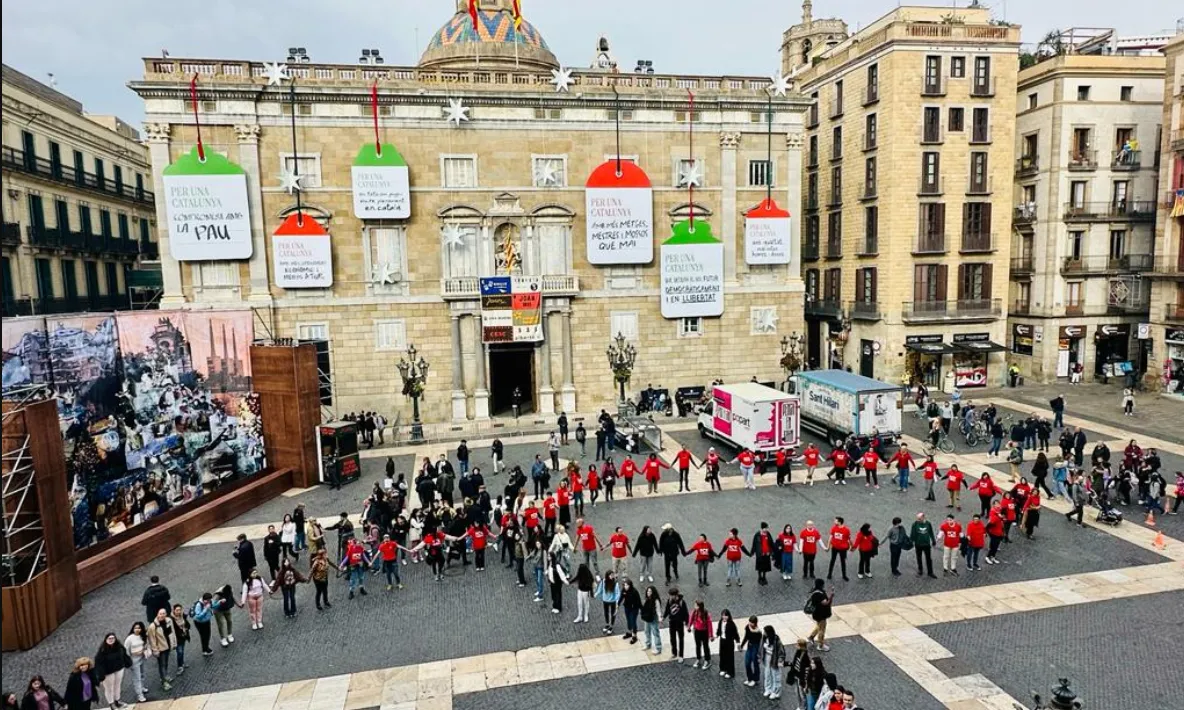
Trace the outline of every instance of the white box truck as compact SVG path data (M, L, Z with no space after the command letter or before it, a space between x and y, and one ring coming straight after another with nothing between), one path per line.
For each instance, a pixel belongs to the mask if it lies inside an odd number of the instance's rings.
M711 400L698 417L698 430L703 437L717 439L739 449L747 449L754 452L774 452L779 449L798 446L800 437L799 402L797 397L757 383L745 383L733 385L716 385L712 392Z
M816 432L835 445L850 436L870 437L875 432L888 442L899 438L901 431L902 389L898 386L841 370L819 370L799 373L790 379L790 390L800 398L802 426Z

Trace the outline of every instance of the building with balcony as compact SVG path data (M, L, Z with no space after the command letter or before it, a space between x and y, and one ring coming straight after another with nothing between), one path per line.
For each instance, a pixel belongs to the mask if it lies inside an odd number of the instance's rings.
M2 312L4 316L110 310L148 305L143 293L130 286L134 273L151 268L141 263L156 251L154 196L146 150L134 129L112 116L87 115L81 103L5 64L2 68L3 90L2 153L0 163L3 208L2 255Z
M1164 69L1163 57L1116 53L1052 55L1018 73L1014 190L1009 305L1010 356L1027 378L1044 383L1067 377L1079 362L1087 380L1101 373L1108 363L1143 359L1136 324L1145 323L1151 302L1150 283L1143 277L1152 270ZM1092 40L1082 44L1085 52L1095 45Z
M242 260L177 261L163 232L161 258L166 305L253 307L273 336L327 341L335 410L411 411L395 366L411 343L433 365L421 406L427 421L481 420L509 414L517 388L525 412L588 412L613 405L616 389L604 349L618 333L634 343L638 352L631 388L704 385L719 377L732 382L779 377L780 338L802 328L803 296L797 233L803 117L808 104L797 92L772 98L772 165L767 158L768 76L701 76L615 72L606 40L588 36L593 68L572 71L570 84L542 33L527 20L515 31L510 0L481 0L476 32L463 2L456 2L417 66L303 63L288 66L296 81L270 87L263 62L213 59L145 59L145 74L131 85L145 100L154 183L159 186L164 168L193 149L196 139L188 82L197 73L201 127L205 150L223 152L247 173L252 254ZM585 184L595 168L617 159L640 166L652 182L655 250L651 263L595 265L589 262ZM724 315L665 319L660 312L661 247L675 223L693 216L723 242ZM283 288L276 281L273 232L296 207L296 196L280 186L280 172L299 169L302 209L327 227L331 242L331 287ZM409 168L410 217L360 220L355 214L351 168L361 148L375 143L371 87L376 86L380 140L396 147ZM541 290L542 340L495 343L483 323L482 277L528 276ZM794 213L791 262L779 265L749 265L744 254L744 215L770 192ZM452 100L464 106L466 120L450 123L444 110ZM692 201L686 179L697 168Z
M1004 378L1005 310L1012 202L1014 96L1020 28L994 24L983 7L952 10L948 7L900 7L826 51L795 75L801 91L815 102L807 118L804 176L803 276L806 285L807 361L814 366L844 366L885 381L924 379L931 385L981 386Z
M1151 292L1148 370L1145 382L1150 388L1184 398L1184 34L1178 34L1162 48L1166 63L1163 87L1162 117L1163 133L1159 149L1162 155L1159 171L1159 193L1153 268L1148 273Z

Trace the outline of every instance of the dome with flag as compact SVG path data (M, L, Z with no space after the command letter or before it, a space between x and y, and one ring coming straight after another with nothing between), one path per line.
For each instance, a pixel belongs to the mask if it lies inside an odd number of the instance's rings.
M476 24L468 9L461 9L432 36L418 66L427 69L474 69L478 68L503 69L518 67L532 69L555 69L560 65L537 28L523 18L516 24L512 3L492 2L487 1L475 3L483 9L475 9Z

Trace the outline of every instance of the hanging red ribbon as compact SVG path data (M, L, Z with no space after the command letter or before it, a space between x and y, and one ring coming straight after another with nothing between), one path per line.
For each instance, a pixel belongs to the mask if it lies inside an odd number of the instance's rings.
M377 80L371 87L371 101L373 117L373 124L375 137L376 155L381 158L381 147L379 129L378 104Z
M693 179L695 172L695 165L693 135L694 113L694 93L688 88L689 101L688 122L688 138L690 158L690 175ZM689 225L692 232L694 228L694 179L688 180L689 196Z
M205 158L204 147L201 135L201 128L198 109L197 84L198 75L196 72L190 82L190 96L197 134L197 147L199 159L204 162Z

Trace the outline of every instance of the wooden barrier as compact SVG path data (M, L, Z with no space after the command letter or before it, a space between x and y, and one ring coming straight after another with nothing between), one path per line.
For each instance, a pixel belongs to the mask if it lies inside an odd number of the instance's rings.
M264 445L268 465L275 468L292 468L294 486L304 488L316 485L320 479L315 436L321 420L319 386L315 346L309 343L298 345L253 345L250 350L254 391L259 395L264 432Z

